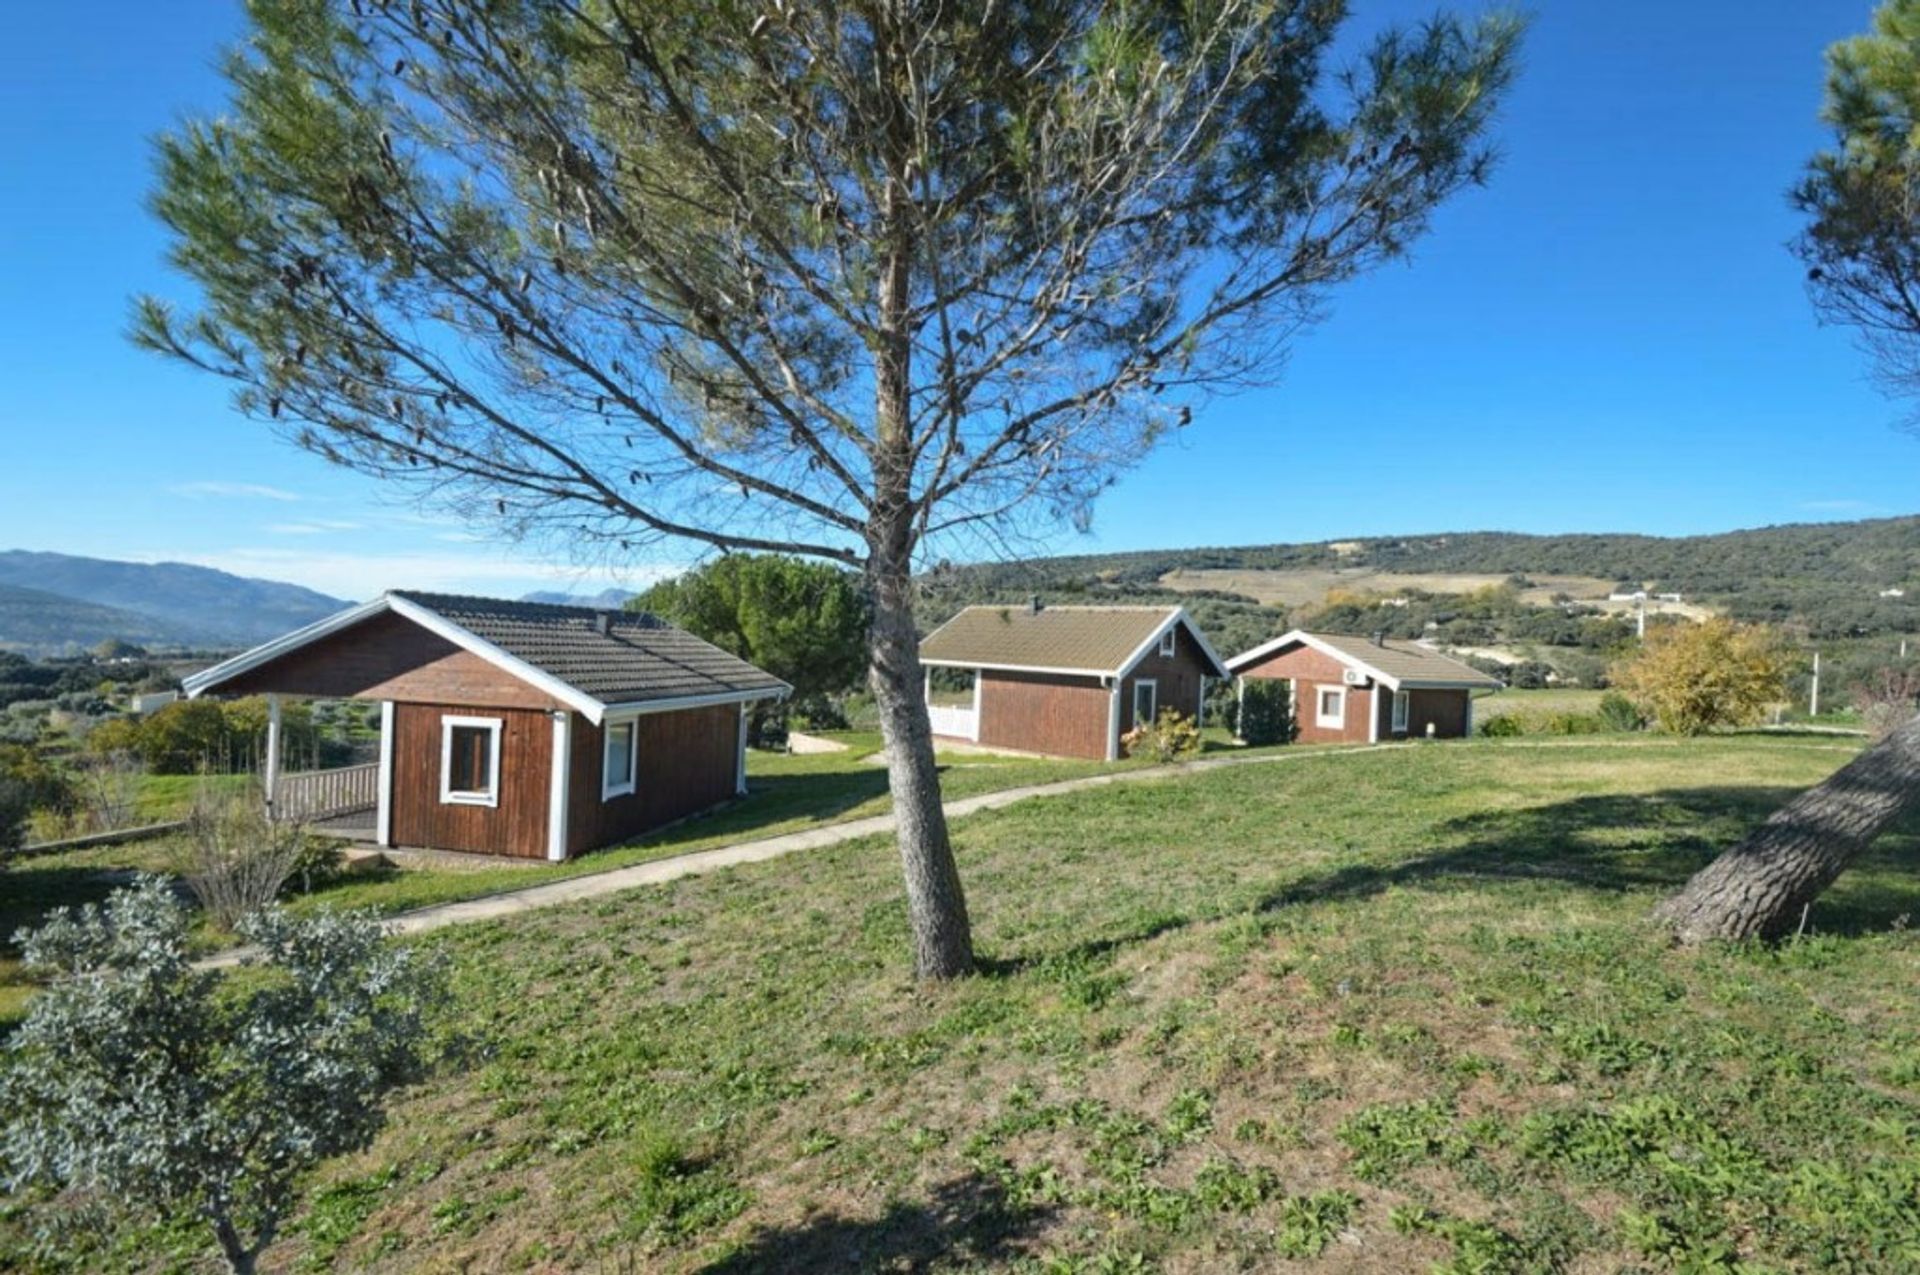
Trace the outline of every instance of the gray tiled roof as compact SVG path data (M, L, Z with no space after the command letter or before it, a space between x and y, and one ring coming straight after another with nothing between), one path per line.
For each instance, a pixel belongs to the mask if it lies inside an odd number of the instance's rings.
M1370 637L1321 633L1313 633L1315 639L1399 682L1417 685L1436 682L1473 687L1500 688L1500 681L1462 662L1416 643L1388 638L1378 644Z
M961 665L1082 671L1103 674L1118 673L1124 663L1167 622L1178 607L1106 607L1048 606L1036 611L1026 606L968 606L923 640L919 651L923 661Z
M723 650L650 614L409 591L394 591L390 594L429 610L527 664L610 706L710 695L782 692L788 688L778 678ZM609 632L601 633L598 627L600 615L607 615Z

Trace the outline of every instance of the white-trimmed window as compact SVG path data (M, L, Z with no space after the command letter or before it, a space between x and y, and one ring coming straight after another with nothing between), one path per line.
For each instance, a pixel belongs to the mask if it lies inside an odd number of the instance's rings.
M1404 733L1408 730L1410 702L1410 692L1402 690L1393 692L1391 715L1391 730L1396 733Z
M1139 679L1134 684L1134 722L1136 726L1152 724L1157 716L1157 682L1153 679Z
M634 793L637 788L637 718L627 718L620 720L607 720L603 733L603 801Z
M1167 629L1160 637L1158 651L1160 656L1170 658L1176 654L1176 635L1178 626L1176 625Z
M1346 688L1339 686L1323 686L1317 689L1316 702L1316 722L1319 727L1334 729L1345 729Z
M443 804L463 804L493 807L498 806L502 718L448 715L442 718L442 749L440 779L440 797Z

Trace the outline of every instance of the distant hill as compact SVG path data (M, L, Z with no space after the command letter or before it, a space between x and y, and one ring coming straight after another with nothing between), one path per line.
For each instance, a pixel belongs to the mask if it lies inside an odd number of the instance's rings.
M1577 577L1675 593L1746 619L1785 623L1818 638L1920 632L1920 516L1844 523L1797 524L1688 537L1605 534L1532 535L1503 532L1440 533L1287 544L1154 550L951 567L938 574L937 594L950 606L966 601L1015 599L1037 591L1057 601L1193 597L1196 584L1220 604L1289 597L1284 576L1310 576L1332 588L1348 575L1368 588L1394 576ZM1245 579L1263 572L1272 580Z
M348 603L295 585L238 576L209 568L177 563L142 564L15 549L0 556L0 645L37 654L87 647L107 637L119 637L142 644L215 648L253 645L343 609Z
M611 609L618 609L637 594L631 590L608 588L596 594L578 594L556 591L538 591L526 594L519 600L533 603Z

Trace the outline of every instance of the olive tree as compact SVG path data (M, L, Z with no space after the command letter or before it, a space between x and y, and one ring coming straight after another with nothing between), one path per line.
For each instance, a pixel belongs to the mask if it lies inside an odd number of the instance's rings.
M1003 538L1086 518L1097 494L1214 393L1264 378L1336 284L1406 253L1441 202L1489 172L1489 126L1516 64L1517 22L1444 18L1355 40L1337 73L1326 67L1347 14L1344 0L947 0L492 0L250 0L247 42L225 60L231 107L162 138L154 206L202 300L191 314L143 299L134 317L137 341L233 381L239 407L330 460L404 483L498 529L618 560L655 541L808 555L859 571L870 611L866 656L887 753L918 972L940 978L972 969L969 920L942 809L917 653L913 570L934 545Z
M222 974L196 968L188 954L188 915L161 877L147 877L98 906L57 912L46 924L21 936L28 969L48 982L7 1044L0 1076L0 1168L10 1189L36 1184L68 1189L132 1215L203 1218L232 1271L251 1272L293 1204L298 1177L321 1159L364 1147L382 1123L381 1094L424 1063L429 1016L442 997L437 970L409 949L390 945L372 920L335 914L294 920L274 910L255 914L241 929L258 950L261 975L241 990L219 988Z

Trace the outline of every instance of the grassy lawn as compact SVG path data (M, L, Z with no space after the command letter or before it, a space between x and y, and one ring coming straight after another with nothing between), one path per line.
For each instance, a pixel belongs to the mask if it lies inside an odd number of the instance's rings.
M1287 761L1075 794L970 817L955 827L985 973L950 987L917 988L905 974L906 927L892 847L884 837L431 937L456 971L459 1030L482 1045L471 1062L402 1097L375 1148L323 1170L272 1269L702 1271L869 1270L1170 1271L1885 1271L1920 1268L1920 1037L1911 1011L1920 947L1905 919L1920 910L1919 826L1892 836L1813 911L1807 937L1781 947L1677 952L1646 925L1648 905L1784 798L1847 759L1846 741L1746 737L1680 742L1644 738L1486 741ZM176 1231L67 1246L48 1266L165 1268L198 1241ZM0 1213L0 1266L24 1262L21 1216Z
M1590 714L1596 712L1604 691L1582 689L1555 689L1525 690L1507 689L1485 696L1476 697L1473 704L1476 723L1507 715L1518 714L1531 719L1541 719L1554 714Z

